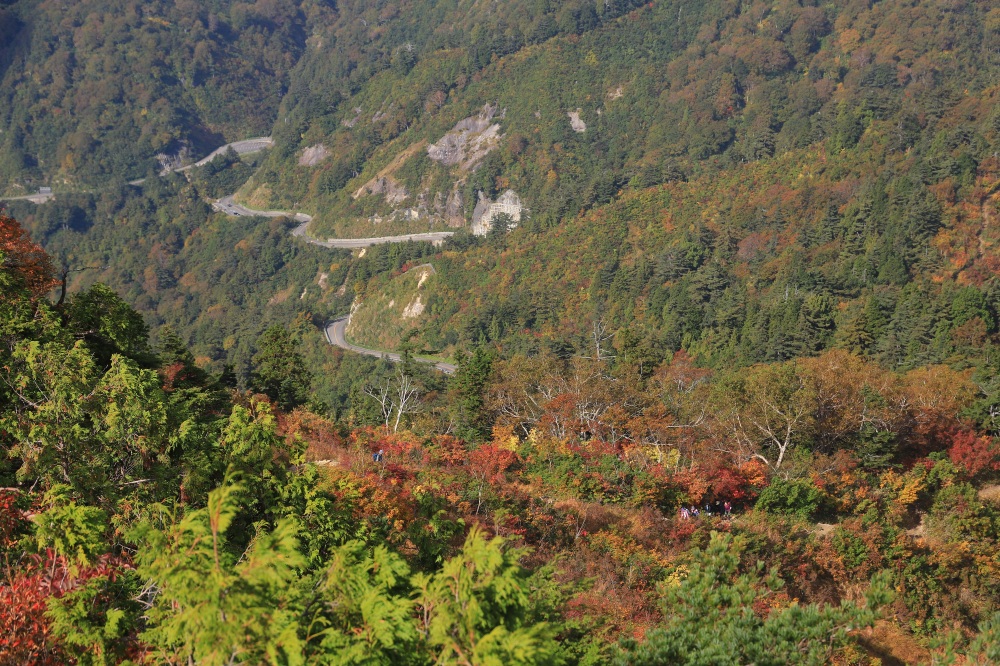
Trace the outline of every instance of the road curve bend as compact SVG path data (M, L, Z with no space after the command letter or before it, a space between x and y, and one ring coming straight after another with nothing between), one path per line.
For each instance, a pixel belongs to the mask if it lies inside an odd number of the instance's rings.
M211 204L213 209L230 216L263 217L271 218L288 216L301 224L292 231L293 236L298 237L309 243L326 248L358 249L380 244L412 241L419 242L441 242L454 234L454 232L432 232L380 237L319 240L308 235L307 227L313 218L309 214L275 210L271 211L251 209L234 202L233 196L225 196ZM183 173L193 168L203 166L231 149L240 155L252 154L272 147L274 142L271 136L248 139L225 144L195 163L174 169L168 168L163 171L161 176L172 172ZM4 201L26 200L36 204L43 204L55 196L53 193L38 193L9 197L0 197ZM140 178L128 182L129 186L139 186L145 183L146 178Z
M177 169L175 171L185 171L195 167L199 167L204 166L219 156L225 154L231 147L237 155L252 154L264 150L273 146L274 142L270 136L265 137L259 137L233 142L222 146L216 149L207 156L191 165Z
M269 218L282 217L287 217L302 223L301 227L297 228L292 233L297 236L302 234L297 233L299 228L304 228L313 218L305 213L293 213L285 211L267 211L251 209L239 204L235 203L232 195L221 198L212 204L213 209L230 216L263 217Z
M269 211L252 209L234 202L233 196L227 196L215 201L212 205L213 209L230 216L265 217L271 218L278 217L289 217L301 223L291 231L292 235L312 244L327 248L357 249L379 244L405 242L409 241L440 242L452 236L455 232L432 232L380 237L332 239L324 241L319 240L308 235L307 226L314 219L310 215L303 213L293 213L285 211Z
M269 137L258 137L234 142L223 145L213 151L207 156L196 162L182 167L164 169L160 175L166 175L172 172L181 173L186 172L196 167L201 167L206 165L217 157L224 154L230 149L234 150L238 155L244 155L256 153L271 147L274 143L273 138ZM146 179L141 178L127 182L129 185L136 186L142 185Z
M329 344L357 353L374 357L384 357L394 362L401 362L401 356L396 353L379 351L358 346L347 342L345 334L349 316L345 315L328 322L324 332L326 338ZM415 358L416 362L431 363L438 370L446 374L453 374L457 369L457 365Z
M308 235L307 227L313 218L309 214L275 210L270 211L251 209L234 202L233 196L226 196L212 203L213 209L230 216L265 217L269 218L288 217L302 223L292 231L292 235L314 245L330 248L357 249L379 244L413 241L440 242L452 236L455 232L433 232L381 237L336 239L332 238L322 241ZM204 158L193 164L173 170L179 172L206 165L218 156L232 149L239 155L255 153L273 146L274 142L271 137L258 137L227 144L218 148ZM130 185L141 185L145 179L130 181ZM41 195L31 195L37 199Z

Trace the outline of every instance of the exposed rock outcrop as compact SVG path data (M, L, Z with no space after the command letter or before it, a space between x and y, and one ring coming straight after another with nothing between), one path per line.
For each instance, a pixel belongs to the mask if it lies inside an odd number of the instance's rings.
M520 222L524 208L518 195L512 190L506 190L495 202L491 202L480 193L480 197L474 212L471 230L474 235L482 236L487 234L493 226L494 218L500 214L508 214L513 221L512 228Z
M455 182L446 198L442 192L437 192L434 197L433 208L434 214L451 227L461 227L465 226L466 222L464 211L464 204L460 189L461 182Z
M383 176L368 182L362 189L363 193L378 195L382 195L389 204L398 204L405 200L409 195L405 187L389 176Z
M417 297L408 305L404 309L402 315L402 319L409 319L418 317L424 310L424 304L421 295L417 295Z
M190 162L193 158L193 152L192 147L188 141L181 141L175 153L171 154L164 153L160 153L155 156L161 168L161 176L173 171L179 169L184 165Z
M387 202L391 204L399 203L410 195L405 188L391 175L424 146L425 142L421 141L412 145L400 153L374 177L353 193L353 198L357 199L368 194L380 194L385 196Z
M575 132L582 133L586 131L587 127L585 123L581 118L580 115L582 111L580 108L575 111L571 111L567 112L570 122L572 128Z
M322 144L316 144L316 145L305 148L298 161L299 166L315 166L327 158L330 154L329 150Z
M343 120L342 123L345 127L349 128L353 128L360 118L362 111L361 107L357 107L353 110L355 114L353 118Z
M426 141L416 142L397 153L388 164L353 193L354 200L369 195L382 196L391 209L369 215L368 220L374 227L384 222L412 222L426 220L428 225L443 223L452 228L461 228L469 224L462 189L467 182L468 176L491 151L498 147L503 137L499 122L505 114L494 104L485 104L478 114L463 119L435 143L428 145ZM516 220L520 219L521 206L516 194L510 192L504 194L497 202L487 201L476 207L475 221L484 235L488 230L497 211L507 212ZM426 149L427 159L437 162L434 178L424 178L416 188L403 186L396 174L410 159L419 159L419 152ZM442 183L439 179L441 167L446 167L447 179ZM490 205L496 207L491 213Z
M395 103L391 102L388 107L383 109L379 109L372 117L372 124L377 123L388 118L395 109Z
M458 165L465 170L470 170L498 145L501 137L499 123L492 122L498 113L497 105L486 104L478 115L461 120L437 142L427 147L429 158L448 166Z

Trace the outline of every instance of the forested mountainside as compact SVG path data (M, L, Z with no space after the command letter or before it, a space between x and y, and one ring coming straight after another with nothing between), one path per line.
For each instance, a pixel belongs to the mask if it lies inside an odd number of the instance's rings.
M265 323L276 306L296 307L319 320L342 312L373 275L373 295L412 258L423 264L428 249L376 251L359 262L335 252L326 267L291 258L310 249L272 232L267 260L190 241L206 221L229 236L226 245L255 244L247 221L221 218L199 203L241 189L243 200L255 206L305 210L318 216L309 229L316 235L365 235L469 226L477 203L512 188L526 209L516 232L478 247L459 236L437 260L438 278L423 297L421 317L395 318L389 329L366 330L364 311L350 333L358 340L393 347L405 340L421 350L449 355L484 341L512 350L583 349L601 319L612 333L627 327L631 351L659 360L682 346L708 364L783 360L838 344L901 368L976 354L992 333L996 146L997 13L988 3L857 3L837 7L649 4L525 3L493 12L489 3L419 3L308 8L310 38L292 73L273 133L277 145L258 162L214 164L196 178L135 188L104 187L36 209L25 204L12 210L63 263L110 268L70 275L78 284L106 280L160 324L171 323L202 357L243 367L263 323L227 342L210 318ZM244 264L234 297L220 276L219 261ZM143 248L110 262L126 242ZM573 110L587 130L573 131ZM255 279L276 272L296 279ZM230 11L243 17L250 6L234 5Z
M1000 10L987 1L784 2L576 0L192 3L0 2L0 188L10 198L50 184L57 194L44 204L9 200L0 226L0 620L0 663L678 664L1000 664L1000 388L996 348L1000 339L1000 160ZM350 251L308 244L290 218L222 214L211 203L228 195L249 208L309 213L313 237L370 237L431 230L456 232L444 243L394 243ZM350 313L349 342L403 355L397 365L333 348L323 334L331 319ZM190 164L225 142L270 134L275 145L255 156L230 154L182 173L162 169ZM416 360L425 356L457 364L449 377Z
M516 192L537 221L558 220L607 201L623 188L641 188L732 168L817 145L833 154L862 145L861 152L913 153L956 178L974 156L952 132L955 120L988 133L997 65L997 15L990 3L851 3L823 8L794 2L754 6L733 2L599 3L600 13L584 3L520 3L466 20L461 13L446 14L447 3L384 13L385 30L372 31L395 58L379 72L364 67L363 51L343 50L339 31L305 51L300 68L308 83L292 85L275 132L283 144L243 191L251 201L286 206L298 204L319 215L318 231L369 236L372 229L424 228L470 218L481 194L491 200L508 188ZM407 28L417 15L430 35ZM338 75L355 67L363 72L359 77ZM337 82L334 91L316 81Z
M0 192L50 185L68 191L137 178L161 166L156 155L177 159L199 157L227 141L268 134L313 20L323 22L330 9L323 2L190 2L89 0L69 3L52 0L17 0L0 4Z
M349 419L327 420L309 392L310 373L297 332L273 325L257 342L250 392L232 389L232 376L207 374L171 331L153 348L140 315L103 284L65 297L47 256L10 217L0 217L0 444L3 448L0 537L0 660L4 663L656 664L669 663L993 663L1000 655L997 561L1000 448L965 417L978 401L968 375L939 365L899 374L840 350L786 364L713 374L681 351L644 381L642 372L606 358L502 358L480 346L450 381L409 361L375 367Z

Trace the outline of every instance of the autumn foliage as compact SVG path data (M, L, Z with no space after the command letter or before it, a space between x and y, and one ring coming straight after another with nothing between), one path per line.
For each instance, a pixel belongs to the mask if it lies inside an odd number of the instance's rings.
M55 284L54 271L49 257L38 244L32 242L27 233L14 218L0 212L0 268L13 277L16 282L36 298L46 294Z
M994 438L971 431L961 431L953 437L951 446L948 451L949 458L957 466L967 473L971 477L976 477L988 472L1000 471L1000 448Z
M75 566L49 548L44 553L27 556L18 563L17 567L0 587L0 663L53 666L71 663L61 644L61 636L53 630L52 606L70 594L85 587L91 582L114 581L129 565L119 557L103 556L93 563L85 566ZM99 593L89 601L94 611L106 600ZM134 654L137 647L134 641L125 641L119 647L126 648Z
M342 3L334 18L320 3L153 3L102 24L90 1L64 21L73 39L52 39L52 57L26 51L28 69L66 104L87 82L88 50L112 59L112 46L136 62L166 52L169 86L226 92L224 73L244 71L255 55L285 53L271 68L289 92L268 158L148 180L144 187L66 195L30 210L27 226L47 246L87 264L114 255L105 286L47 305L52 263L13 219L0 219L0 379L0 487L0 551L0 664L151 662L501 664L699 663L948 663L937 644L977 660L976 636L1000 644L1000 523L997 509L1000 312L996 75L1000 14L986 2L734 3L511 0L503 13L484 3ZM6 132L0 178L61 168L66 188L90 165L112 169L111 147L131 143L121 168L186 142L177 116L156 84L117 137L90 136L89 122L41 95L37 127L81 126L40 151L32 137ZM314 233L435 226L437 202L460 217L509 186L530 208L512 233L373 247L357 254L302 243L284 219L221 225L205 202L241 186L255 202L315 212ZM497 102L497 141L456 175L426 149L486 100ZM330 349L316 328L354 304L358 344L402 351L400 364ZM208 126L218 131L270 126L275 96ZM425 310L392 322L363 312L381 297L403 311L402 289L421 290ZM154 350L125 298L159 321L181 322L183 339L159 332ZM879 616L920 656L909 661L872 636ZM14 3L29 43L60 35ZM412 359L453 356L457 372L447 377ZM169 47L181 33L198 39L193 56ZM432 262L434 274L419 285L407 269ZM574 132L565 111L576 107L589 129ZM297 161L307 147L328 155L309 167ZM129 141L135 121L158 143Z

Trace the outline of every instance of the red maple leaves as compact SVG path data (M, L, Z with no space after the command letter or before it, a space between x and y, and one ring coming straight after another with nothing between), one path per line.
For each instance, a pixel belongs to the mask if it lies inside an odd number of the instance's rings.
M45 295L56 283L54 272L50 258L38 244L32 242L27 233L14 218L0 212L0 270L11 273L19 283L36 298Z

